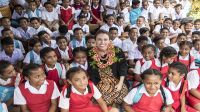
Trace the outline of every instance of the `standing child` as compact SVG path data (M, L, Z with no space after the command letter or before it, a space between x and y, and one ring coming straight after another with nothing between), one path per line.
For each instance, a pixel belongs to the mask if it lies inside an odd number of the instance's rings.
M130 21L131 25L134 25L135 24L138 17L140 16L142 11L140 7L139 8L140 1L138 0L133 0L132 3L132 8L130 12Z
M169 90L171 92L174 102L172 105L173 109L173 111L178 112L186 112L184 111L193 112L197 112L196 110L192 108L187 105L186 104L186 98L188 95L188 90L190 90L191 89L190 84L186 79L188 71L186 66L183 64L179 62L173 62L173 63L169 65L168 75L166 79L163 83L163 86L166 86Z
M14 91L15 87L17 87L21 81L21 77L19 73L16 73L16 72L13 65L10 62L2 60L0 62L0 101L1 103L5 103L6 105L9 109L10 112L12 110L13 100Z
M57 98L58 98L60 94L55 82L54 82L50 80L46 80L46 76L44 71L39 65L33 64L29 64L23 68L23 72L22 73L27 81L15 89L14 94L14 103L15 105L19 105L21 107L21 111L24 112L30 111L31 112L56 112L57 106Z
M123 105L126 111L129 112L150 112L162 112L160 111L170 112L171 108L171 106L170 106L173 102L172 96L170 92L165 88L161 85L162 79L162 75L158 70L152 69L147 69L141 74L142 82L140 85L132 89L124 99L124 103Z
M89 79L87 73L82 68L76 67L70 68L66 75L66 78L70 85L66 86L65 87L61 93L59 104L60 109L61 107L61 112L83 112L81 111L90 112L118 112L118 110L114 108L112 108L108 109L105 102L104 101L101 96L102 96L100 92L94 84L90 81L87 80ZM97 104L93 104L92 100L91 102L92 97L97 100L98 106ZM75 80L79 79L78 80L78 81Z
M91 10L89 5L84 5L81 11L77 16L76 14L75 20L76 22L80 15L81 16L85 16L86 18L86 23L89 23L91 19L92 16L91 15L90 9Z
M64 85L63 84L65 77L66 70L64 65L57 62L57 57L54 49L49 47L47 47L43 48L40 52L40 56L44 64L44 68L47 78L47 79L55 81L56 85L57 83L58 88L60 88Z

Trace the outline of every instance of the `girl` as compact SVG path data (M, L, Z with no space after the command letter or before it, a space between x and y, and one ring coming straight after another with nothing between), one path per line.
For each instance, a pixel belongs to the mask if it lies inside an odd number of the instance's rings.
M156 36L153 40L153 41L156 47L156 55L159 59L160 53L161 52L163 48L167 46L165 43L165 39L160 36L162 35L160 35Z
M186 79L188 71L186 66L183 64L179 62L173 62L173 63L169 65L168 75L166 79L163 83L163 85L167 87L171 93L173 98L174 102L172 105L174 111L177 112L186 112L184 111L192 112L196 112L196 110L186 105L185 97L188 96L187 91L191 88L187 86L191 84L188 84L188 83Z
M77 15L76 19L80 16L85 16L88 24L88 22L89 22L91 18L90 7L89 5L84 5L79 15Z
M21 111L24 112L30 111L31 112L56 112L57 106L57 98L58 98L60 94L58 89L54 81L46 80L46 75L44 71L39 65L35 64L30 64L26 66L23 69L22 73L27 81L15 89L14 94L14 104L18 105L21 107Z
M63 64L58 63L57 61L57 57L54 49L49 47L47 47L43 48L40 52L40 56L44 64L43 67L47 76L47 79L55 81L55 82L59 88L61 88L63 84L65 77L66 70Z
M163 7L164 5L163 10L163 16L162 14L163 18L170 18L174 20L176 18L173 16L174 10L172 6L171 8L170 0L163 0Z
M30 40L29 41L29 45L32 50L27 53L25 58L23 62L25 65L30 64L28 63L33 63L41 65L42 63L41 59L40 58L40 51L42 48L41 42L38 40L40 39L34 38Z
M82 68L76 67L70 68L66 75L66 78L70 85L67 87L66 85L61 93L59 104L60 109L61 107L61 112L88 112L108 112L108 108L107 108L106 104L102 98L100 92L94 84L90 81L88 81L88 76L86 72ZM92 98L96 99L96 100L99 105L97 105L93 104L91 100ZM114 108L110 108L109 111L110 112L118 112L118 110Z
M186 34L188 39L190 39L192 35L192 31L193 25L192 21L188 21L186 22L181 25L181 30L184 31L182 32Z
M179 45L180 51L179 49L178 55L175 59L175 61L178 61L186 65L187 68L190 72L191 69L195 69L196 68L195 64L194 57L190 55L190 52L192 48L192 43L189 41L182 41L182 43L181 41Z
M0 62L0 106L1 104L1 103L5 103L6 105L9 109L9 111L13 110L11 106L13 105L13 96L15 87L17 87L21 81L21 77L19 73L16 72L13 66L10 62L2 60Z
M162 75L158 70L152 69L147 69L141 74L142 82L144 82L140 84L131 90L128 94L124 99L124 103L123 105L126 111L129 112L160 112L162 111L166 112L170 112L171 108L171 106L170 106L173 102L173 100L170 91L165 88L161 85L162 79Z
M169 33L171 34L175 34L173 33L178 34L182 33L182 30L180 28L181 23L180 20L176 19L177 20L173 20L172 27L172 32Z
M175 49L176 49L177 52L179 52L179 48L180 50L179 46L182 41L187 41L187 37L185 33L179 33L177 37L176 42L170 45L171 46Z
M98 24L96 23L101 24L103 22L103 18L102 14L104 10L102 5L101 4L99 0L92 0L91 8L92 20L90 23L93 24Z
M84 47L77 47L73 50L73 54L74 58L73 61L70 65L70 68L75 67L80 67L85 70L87 70L88 66L87 57L87 49Z
M200 51L199 53L200 49L200 39L197 39L193 41L194 50L193 48L190 52L191 56L193 56L195 60L195 65L199 67L200 67Z
M61 24L68 26L68 30L72 30L72 26L74 25L74 20L73 22L75 15L75 9L72 7L70 5L71 0L62 0L62 5L60 9L60 13L59 17L60 17Z

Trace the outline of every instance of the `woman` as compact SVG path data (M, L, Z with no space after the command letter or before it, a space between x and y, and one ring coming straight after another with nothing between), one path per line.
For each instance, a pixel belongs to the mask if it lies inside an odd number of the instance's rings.
M110 41L110 40L109 36L107 32L103 30L99 30L96 34L95 38L96 40L96 47L93 48L88 50L88 63L89 61L88 73L90 74L90 78L96 85L102 94L102 96L104 100L108 105L117 104L121 104L123 100L123 98L127 95L128 91L127 87L124 83L124 79L127 74L127 66L126 62L125 57L121 49L114 46Z

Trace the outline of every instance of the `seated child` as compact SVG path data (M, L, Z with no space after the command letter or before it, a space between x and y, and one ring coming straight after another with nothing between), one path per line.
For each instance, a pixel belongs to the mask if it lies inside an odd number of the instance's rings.
M123 40L119 39L118 34L118 29L116 27L112 27L109 29L110 39L114 45L120 48L122 48L122 41Z
M26 66L23 69L22 73L26 80L28 80L20 85L18 86L20 87L15 88L14 93L14 103L15 105L19 105L21 107L21 111L24 112L30 111L31 112L56 112L57 106L57 98L59 97L60 93L57 87L55 82L50 80L46 80L46 75L44 71L39 65L35 64L30 64Z
M193 50L192 48L190 52L191 56L193 56L195 60L195 66L196 66L200 67L200 39L197 39L193 41Z
M19 18L24 17L24 13L25 14L23 6L19 5L15 5L14 7L14 11L12 15L12 25L16 27L19 26L18 21Z
M196 31L200 31L200 19L196 19L194 22L194 29L193 27L192 32Z
M56 41L52 39L49 33L45 31L40 31L38 34L38 36L42 44L43 49L45 47L51 47L55 49L57 46Z
M166 40L160 36L162 35L159 35L157 36L153 39L154 44L153 42L154 46L155 44L156 50L156 55L158 59L160 55L160 53L165 46L166 48L166 45L164 41Z
M19 18L18 22L19 20L19 27L17 29L22 37L23 41L24 41L28 40L32 38L31 35L32 31L31 33L31 27L29 25L29 19L25 17L21 17L23 18Z
M52 35L52 38L55 39L60 36L64 36L69 42L71 39L71 35L74 33L70 30L68 30L68 26L64 25L60 25L58 29L58 31L54 31Z
M32 0L28 2L28 9L27 9L25 14L24 17L31 19L33 17L41 18L42 17L41 10L37 8L36 3L34 0Z
M86 36L86 40L87 48L91 48L96 46L96 41L94 36L92 35L88 35L90 36Z
M153 44L152 39L150 37L150 31L147 27L143 27L139 29L139 32L141 36L146 36L148 39L148 44Z

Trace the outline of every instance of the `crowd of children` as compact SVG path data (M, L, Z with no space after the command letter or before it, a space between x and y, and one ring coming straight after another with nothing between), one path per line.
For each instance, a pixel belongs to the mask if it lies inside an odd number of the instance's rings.
M0 0L0 99L0 112L62 112L162 112L200 112L200 17L194 20L188 17L191 8L192 0ZM110 43L123 51L128 68L124 83L128 88L129 93L123 99L123 103L114 103L105 101L104 93L101 93L97 85L91 81L88 72L93 63L88 63L88 51L96 46L96 32L100 30L106 31L109 35L109 39ZM102 45L106 41L101 38Z

